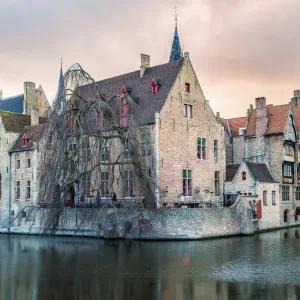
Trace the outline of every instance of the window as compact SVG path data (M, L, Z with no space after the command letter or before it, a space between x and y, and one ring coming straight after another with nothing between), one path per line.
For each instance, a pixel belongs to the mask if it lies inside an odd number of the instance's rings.
M284 177L292 177L292 166L290 165L284 165L283 168Z
M274 191L272 191L272 205L276 205L276 192Z
M243 127L239 128L239 135L245 135L246 129L246 127Z
M103 139L101 149L101 161L105 161L109 160L109 148L108 141L107 139Z
M282 199L283 201L287 201L291 200L289 198L289 186L282 186Z
M294 155L294 151L293 146L289 145L285 145L285 154L286 156L290 156L293 157Z
M16 181L16 200L19 200L20 198L20 181Z
M216 196L220 195L220 191L219 188L220 184L218 183L220 183L219 178L219 171L215 171L215 194Z
M192 170L184 169L183 172L183 195L186 196L192 196Z
M90 148L89 137L87 136L83 138L82 143L82 157L84 162L86 162L90 161L91 154L90 152Z
M300 200L300 186L297 186L296 189L296 197L295 197L297 201Z
M27 181L26 194L26 199L30 199L31 197L31 184L30 180Z
M197 155L198 159L206 159L206 139L204 138L198 138L197 141Z
M267 192L265 189L263 192L263 205L265 206L269 205L267 203Z
M88 197L90 193L90 173L87 172L83 175L81 183L82 191L82 195L85 195L83 196Z
M129 146L129 142L128 137L124 140L124 159L130 159L131 155Z
M218 159L218 141L216 140L214 140L214 157L217 162Z
M156 82L154 81L156 80L152 80L152 93L155 94L158 92L158 86Z
M298 164L297 171L297 176L300 180L300 164Z
M16 162L16 169L20 169L20 159L17 159Z
M124 171L124 184L125 182L124 191L124 196L127 197L132 197L133 195L133 171L132 169L128 169Z
M184 104L184 117L187 118L192 118L192 105Z
M151 147L150 132L146 131L142 131L142 155L143 157L150 156L151 154Z
M107 171L102 171L101 174L101 192L102 196L108 196L109 192L109 172Z
M30 168L31 167L31 163L30 158L27 158L27 168Z
M2 198L2 176L0 173L0 201Z
M185 83L185 90L183 90L187 93L190 93L190 84L189 83Z
M146 178L149 178L147 179L151 178L151 168L145 168L145 172Z
M76 151L77 147L76 143L71 143L69 146L69 151Z
M246 180L246 172L242 172L242 180Z

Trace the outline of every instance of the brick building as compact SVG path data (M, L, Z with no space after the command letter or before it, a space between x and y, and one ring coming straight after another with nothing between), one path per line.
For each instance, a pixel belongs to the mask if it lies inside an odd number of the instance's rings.
M31 125L32 118L37 120L42 123L45 121L44 115L45 116L49 108L49 104L41 85L36 89L34 83L28 82L24 82L24 93L10 98L0 99L0 158L1 156L0 165L0 223L6 226L8 218L8 210L11 173L10 164L11 162L9 152L16 141L22 132L26 127Z
M179 41L178 31L176 25L169 63L151 67L150 62L150 56L142 54L140 70L108 79L103 80L96 83L100 91L109 99L114 96L128 93L135 103L134 118L140 129L140 147L141 155L146 165L148 175L154 183L156 202L157 206L184 205L192 206L201 202L210 201L222 202L223 186L225 175L225 130L220 121L216 118L203 93L192 64L189 53L182 54ZM130 192L125 195L117 193L118 198L130 197L136 194L133 174L129 165L128 170L123 172L123 178L130 187ZM126 125L130 118L131 104L125 104L130 106L125 114L121 113L120 124ZM101 174L108 180L102 180L101 185L105 185L111 176L110 171L102 169ZM80 193L86 189L78 187L75 192ZM101 197L104 197L105 189L101 187ZM108 145L112 152L116 145ZM114 185L114 191L118 191L118 187ZM94 184L91 177L90 185ZM145 132L147 132L147 137L145 140Z

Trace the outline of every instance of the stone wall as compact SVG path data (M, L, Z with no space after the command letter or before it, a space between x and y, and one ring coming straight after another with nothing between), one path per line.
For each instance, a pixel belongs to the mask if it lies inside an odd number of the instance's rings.
M79 209L71 208L64 208L61 213L61 217L58 234L83 235L113 238L130 238L153 239L198 239L212 237L245 234L253 234L252 214L250 207L245 205L243 201L239 201L230 208L224 208L180 209L172 208L150 209L122 208L83 208ZM41 209L31 210L27 210L26 218L22 214L14 220L14 225L11 229L12 232L33 233L42 232L41 227L43 227L40 220L46 221L50 213L49 209Z
M225 134L223 125L221 125L209 106L209 102L205 98L189 57L188 53L185 53L183 64L181 69L165 102L159 116L160 120L158 129L159 183L160 188L167 188L168 192L161 198L161 202L180 202L183 191L183 169L188 169L192 171L192 198L205 201L212 200L221 200L221 196L215 196L215 172L219 171L219 195L222 195L223 185L225 177ZM206 158L202 159L197 157L197 138L206 138ZM192 117L188 118L184 116L184 104L192 105ZM214 140L218 142L217 158L214 157ZM185 85L187 82L190 86L190 93L185 92Z

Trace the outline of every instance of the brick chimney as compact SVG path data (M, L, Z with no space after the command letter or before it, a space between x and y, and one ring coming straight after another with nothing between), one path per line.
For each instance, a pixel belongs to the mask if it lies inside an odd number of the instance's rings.
M31 126L35 125L39 125L39 110L34 108L32 109L31 110Z
M266 98L264 97L260 97L255 99L256 103L256 136L259 137L263 136L267 129L268 121L266 103Z
M294 107L296 107L300 106L300 90L295 90L294 92L294 96L295 97L291 98L291 102Z
M150 56L145 54L141 54L141 60L140 73L140 77L143 77L146 71L146 69L150 67Z
M24 97L23 110L23 114L30 115L31 113L31 109L36 108L36 91L35 83L29 82L24 82Z

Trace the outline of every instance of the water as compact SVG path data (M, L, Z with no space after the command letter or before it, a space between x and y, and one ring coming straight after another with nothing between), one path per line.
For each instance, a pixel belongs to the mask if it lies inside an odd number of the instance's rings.
M161 299L165 300L184 299L231 299L300 299L300 228L267 233L249 237L242 237L213 240L185 242L139 242L109 241L73 238L33 237L0 235L0 300L24 300L31 299L56 300L125 299L136 300Z

